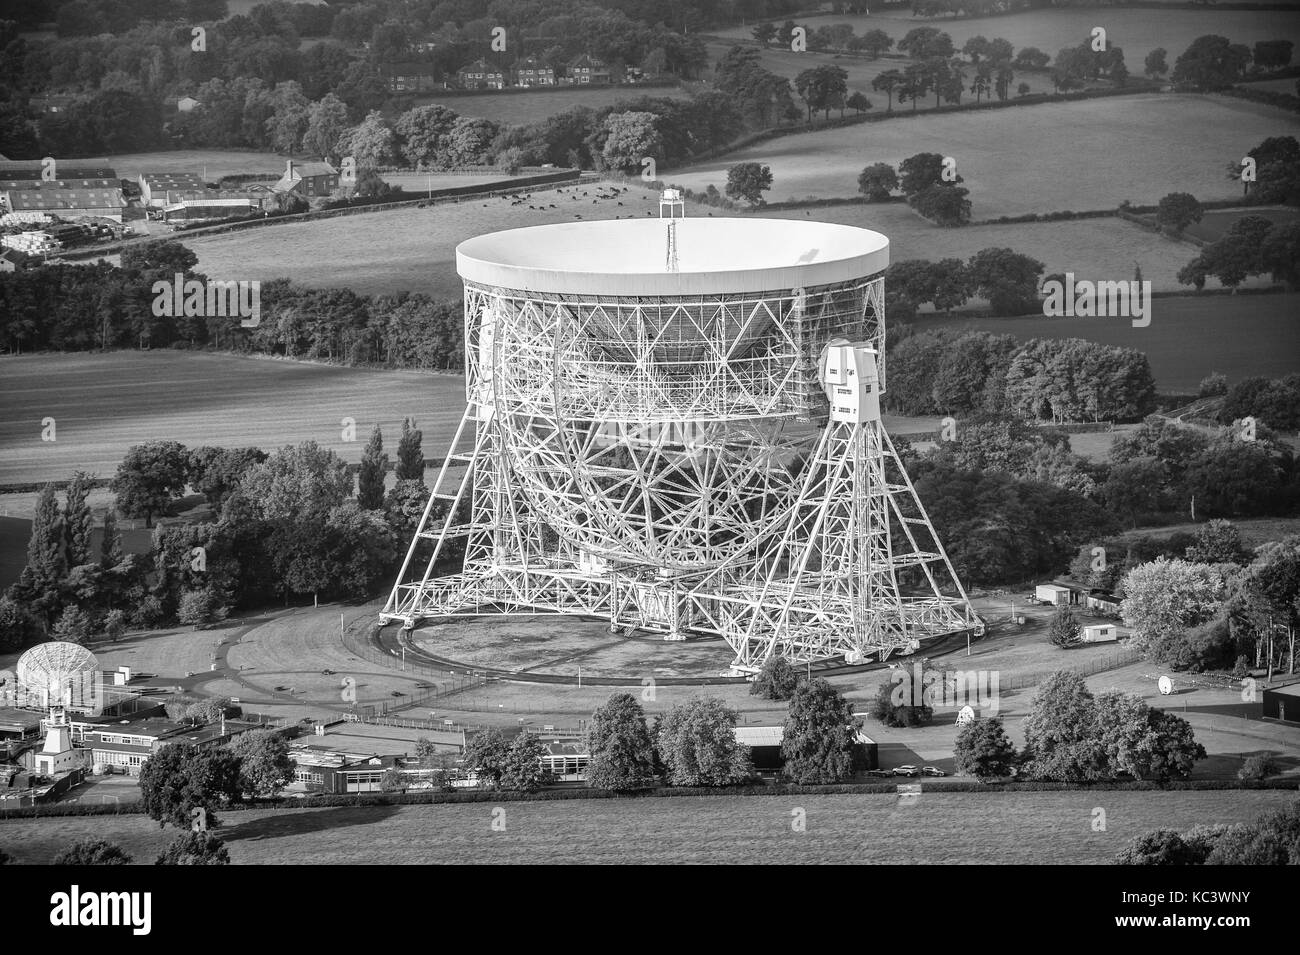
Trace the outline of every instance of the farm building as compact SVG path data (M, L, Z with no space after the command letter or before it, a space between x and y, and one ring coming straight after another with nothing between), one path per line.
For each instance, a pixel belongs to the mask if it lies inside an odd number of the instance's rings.
M112 190L120 188L120 181L110 177L64 177L53 180L46 180L15 177L0 180L0 191L27 189L33 190L46 189Z
M196 198L184 199L169 204L163 207L163 217L167 222L178 221L192 222L252 215L261 211L261 204L255 199L246 197L240 198Z
M294 193L305 198L328 196L338 187L339 179L338 171L328 162L298 162L291 159L286 162L286 171L272 188L277 193Z
M0 272L12 272L24 270L39 264L34 258L14 249L6 248L0 251Z
M1106 591L1093 589L1086 597L1086 607L1099 613L1119 616L1122 599Z
M1263 715L1265 719L1272 719L1280 722L1300 725L1300 681L1271 688L1263 689Z
M46 166L42 160L17 160L15 161L0 161L0 181L13 180L42 181ZM60 179L75 180L80 179L113 180L116 185L118 177L113 167L82 165L76 165L58 162L55 167L55 173Z
M1113 642L1119 639L1118 629L1112 624L1085 626L1082 631L1081 640L1086 643Z
M139 183L142 201L148 207L159 208L188 199L200 198L206 194L206 186L201 175L194 173L163 173L154 172L139 174Z
M8 212L18 213L26 211L56 214L63 218L78 217L104 218L121 222L125 204L119 187L115 184L110 188L96 189L62 188L38 188L16 189L0 192L0 201Z
M1055 606L1067 606L1073 602L1071 599L1072 591L1067 587L1054 584L1041 584L1036 586L1034 596L1037 601Z

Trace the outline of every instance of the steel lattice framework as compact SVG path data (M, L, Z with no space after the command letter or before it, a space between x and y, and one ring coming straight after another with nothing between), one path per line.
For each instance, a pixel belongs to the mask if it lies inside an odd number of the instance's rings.
M806 284L762 290L763 278L792 276L790 267L710 276L602 276L589 280L553 269L484 268L461 249L467 352L467 407L381 618L406 624L437 616L551 612L603 616L614 626L652 630L678 640L693 632L721 635L736 653L733 668L749 672L775 653L797 663L914 648L921 638L980 626L879 418L879 395L884 389L883 236L849 229L880 241L871 258L792 269ZM718 220L689 220L668 227L672 271L681 240L708 238ZM435 569L453 541L464 541L463 570L439 577ZM613 225L625 225L639 242L653 222L599 223L588 241L598 244ZM547 239L581 245L588 235L571 227L539 227L518 234L568 229ZM720 220L750 229L780 220ZM682 287L711 286L690 294L663 294ZM849 228L790 222L787 227Z

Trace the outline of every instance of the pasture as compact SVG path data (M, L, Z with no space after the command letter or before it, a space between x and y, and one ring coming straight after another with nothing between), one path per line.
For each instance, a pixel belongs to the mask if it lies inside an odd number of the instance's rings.
M450 95L426 94L413 98L412 105L440 104L460 115L488 119L499 124L512 125L531 124L578 106L599 109L619 102L644 96L671 98L684 98L689 94L683 87L638 87L634 85L614 86L579 86L558 88L554 91L496 92L467 95Z
M230 149L183 149L123 154L87 159L67 160L81 165L105 165L113 167L119 178L136 179L141 172L175 173L198 172L210 183L226 175L264 173L268 180L276 180L285 169L286 158L269 151Z
M111 476L129 446L152 440L176 440L188 446L256 446L269 450L312 439L349 461L358 462L372 427L381 424L390 456L395 449L402 419L411 415L424 432L425 457L442 457L464 407L463 380L457 375L361 369L293 361L161 350L140 352L48 354L0 358L0 405L7 410L0 424L0 484L68 479L78 468L103 477ZM42 418L56 419L55 441L41 441ZM356 440L344 442L341 420L347 416L356 420Z
M222 813L220 830L234 864L295 864L610 863L873 864L940 863L1107 864L1132 838L1152 828L1249 822L1296 799L1291 791L1156 792L948 793L929 783L915 803L900 803L896 794L767 796L716 796L504 803L505 831L493 831L494 803L233 811ZM76 839L99 836L120 845L139 862L149 863L177 834L140 815L0 821L0 845L20 863L42 864ZM791 808L796 804L806 810L806 832L792 831ZM1094 808L1106 809L1106 831L1093 831Z
M1127 319L1034 316L983 319L959 318L921 319L916 324L921 331L943 326L1008 334L1023 338L1080 338L1105 344L1135 348L1147 354L1159 391L1194 394L1200 381L1211 372L1222 372L1233 382L1249 376L1279 377L1296 371L1296 356L1300 354L1300 325L1295 318L1300 305L1300 294L1160 298L1153 301L1150 326L1133 328Z
M953 19L916 17L892 12L882 15L831 15L800 20L811 30L827 24L850 23L859 35L870 29L882 29L896 41L916 26L933 26L949 34L959 50L970 37L1005 38L1018 50L1031 45L1053 56L1063 47L1074 46L1089 38L1094 27L1101 26L1107 30L1107 42L1124 50L1126 66L1132 74L1141 76L1145 57L1155 47L1166 48L1168 65L1172 68L1176 59L1199 35L1216 34L1251 47L1258 40L1288 39L1300 46L1300 11L1270 11L1224 8L1162 10L1155 8L1129 8L1109 7L1100 10L1081 7L1035 10L991 17ZM751 25L718 31L722 36L751 38Z
M1245 207L1238 209L1214 210L1205 212L1201 221L1193 224L1186 229L1186 233L1206 241L1214 241L1223 236L1235 221L1246 215L1259 216L1269 219L1275 226L1290 224L1300 220L1300 210L1284 207Z
M660 177L699 191L712 184L723 190L728 168L746 160L770 165L775 183L765 197L770 202L857 195L857 177L865 165L877 162L896 164L917 152L936 152L956 159L956 169L970 193L973 219L1059 211L1113 208L1126 198L1135 204L1153 204L1175 188L1205 200L1234 198L1241 187L1225 177L1223 167L1269 136L1286 135L1300 129L1300 119L1267 106L1243 111L1231 99L1206 95L1140 94L1117 98L935 115L783 136Z
M594 193L606 184L538 190L518 206L508 197L470 198L458 203L444 203L423 209L406 208L294 223L275 224L223 235L182 240L199 256L198 270L214 277L236 275L248 279L266 280L291 276L296 283L319 286L346 286L363 295L408 290L446 299L460 299L463 290L455 269L455 245L473 236L518 227L590 219L610 219L620 216L658 215L658 195L651 189L632 188L617 199L594 199ZM687 215L705 215L704 207L692 206Z

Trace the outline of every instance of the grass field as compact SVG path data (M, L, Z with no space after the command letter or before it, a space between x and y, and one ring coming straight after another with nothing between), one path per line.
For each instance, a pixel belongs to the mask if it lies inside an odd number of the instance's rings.
M374 423L383 426L388 449L395 448L402 418L412 415L423 430L426 457L441 457L464 407L463 382L459 376L343 368L329 365L167 351L5 357L0 360L0 403L7 411L0 424L0 483L67 479L77 469L111 477L129 445L170 438L186 445L255 446L271 449L312 439L356 463ZM41 441L41 420L46 417L56 418L56 441ZM343 442L340 421L347 416L356 420L356 441Z
M272 152L231 149L185 149L125 154L74 161L79 165L105 165L113 167L119 178L136 179L141 172L175 173L180 172L200 172L209 183L225 175L240 174L265 173L269 179L275 179L284 171L286 158Z
M911 17L893 11L887 15L832 15L801 20L811 30L830 23L851 23L859 35L872 28L884 29L896 42L915 26L933 26L949 34L959 50L971 36L1002 37L1018 48L1034 46L1053 56L1063 47L1076 45L1089 38L1095 25L1107 29L1107 42L1124 50L1126 66L1133 75L1141 75L1145 57L1154 47L1166 48L1170 67L1195 38L1207 34L1219 34L1236 43L1251 45L1260 40L1289 39L1300 45L1300 12L1227 9L1170 10L1109 7L1101 10L1084 8L1037 10L992 17L956 19ZM725 36L751 37L751 27L736 27L717 32Z
M1022 337L1056 338L1077 337L1106 344L1137 348L1148 356L1159 391L1193 394L1202 378L1217 370L1233 381L1252 375L1276 377L1296 371L1296 356L1300 354L1300 322L1295 321L1300 297L1292 294L1253 296L1155 299L1150 326L1136 329L1126 320L1083 318L930 319L917 322L921 329L948 326L1010 334Z
M281 864L614 863L689 864L693 863L958 864L988 863L1105 864L1132 838L1152 828L1248 822L1295 799L1294 793L1280 791L993 793L945 794L935 789L904 805L895 795L754 797L719 796L504 804L506 830L493 832L494 804L243 811L224 813L218 834L226 841L234 864ZM73 840L94 836L114 841L141 862L149 862L176 834L141 815L0 821L0 845L20 863L45 863ZM791 831L792 809L806 812L806 832ZM1105 832L1093 831L1094 809L1105 809Z
M974 219L1053 211L1113 208L1126 198L1136 204L1153 204L1176 187L1202 200L1234 198L1241 188L1224 176L1224 166L1267 137L1292 133L1300 126L1296 117L1268 107L1246 110L1224 97L1143 93L1119 98L920 117L780 137L734 152L721 159L669 173L664 178L696 190L725 186L727 168L741 161L756 161L770 165L775 183L765 197L770 202L805 198L854 196L857 192L857 177L864 166L878 161L896 164L911 155L928 151L953 157L970 195Z
M460 115L485 118L501 124L518 125L535 123L550 116L578 106L596 109L624 100L645 96L672 98L684 98L689 94L681 87L638 87L637 86L568 87L550 91L513 92L497 94L487 93L473 95L443 96L433 94L418 96L412 101L418 105L436 103L447 107Z
M1207 211L1201 221L1192 225L1186 230L1188 234L1207 241L1214 241L1221 237L1237 220L1246 215L1262 216L1277 224L1288 224L1300 220L1300 210L1282 207L1265 207Z
M593 186L538 191L521 206L507 198L477 199L436 205L425 209L409 208L263 227L225 235L193 238L185 243L199 256L198 270L214 276L265 280L289 276L305 285L346 286L361 294L389 293L404 290L423 292L442 298L460 299L463 288L455 270L455 245L473 236L522 226L590 219L612 219L616 216L658 214L658 194L634 188L619 199L595 200ZM705 215L704 207L692 205L687 215Z

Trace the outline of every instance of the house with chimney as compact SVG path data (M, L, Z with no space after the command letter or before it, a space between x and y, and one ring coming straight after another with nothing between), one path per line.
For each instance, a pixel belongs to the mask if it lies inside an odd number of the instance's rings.
M286 171L271 189L278 193L292 193L305 198L327 197L337 189L339 184L339 172L329 162L308 162L289 159L286 163Z
M551 86L556 85L556 79L555 70L539 58L535 56L529 56L518 61L513 69L518 85L524 87Z
M591 84L609 84L612 80L611 70L605 62L584 53L570 61L566 67L566 76L569 83L582 85Z
M474 62L457 70L457 82L463 89L502 89L509 85L510 76L499 68L481 58Z

